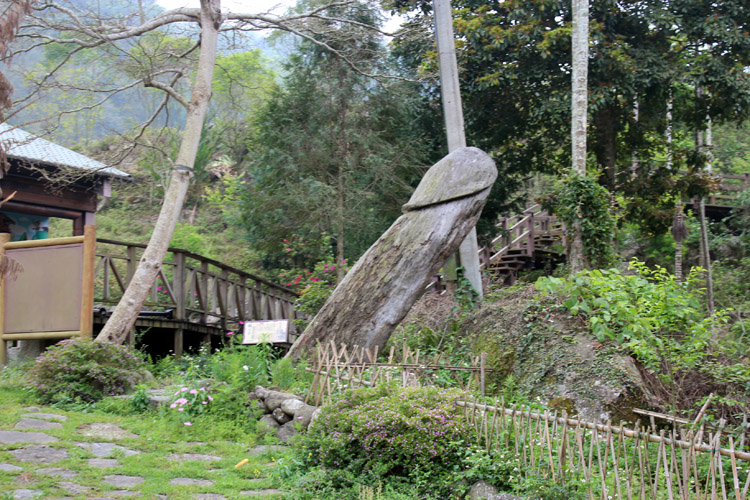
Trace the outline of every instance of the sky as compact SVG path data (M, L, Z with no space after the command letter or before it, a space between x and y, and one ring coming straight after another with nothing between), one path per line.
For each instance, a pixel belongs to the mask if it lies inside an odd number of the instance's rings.
M222 10L228 10L236 12L248 12L255 13L268 12L280 15L284 14L286 9L296 4L296 0L221 0ZM171 9L188 6L189 7L199 7L199 0L157 0L156 3L160 6L166 9ZM399 27L400 17L394 17L385 23L383 29L386 31L394 31ZM386 17L389 17L386 12Z

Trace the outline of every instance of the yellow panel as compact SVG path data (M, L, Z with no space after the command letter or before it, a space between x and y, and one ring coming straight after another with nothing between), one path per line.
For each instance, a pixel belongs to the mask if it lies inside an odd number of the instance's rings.
M5 279L5 333L74 331L80 329L81 321L81 290L83 263L82 259L83 245L78 244L31 248L7 249L7 255L23 265L23 272L19 273L16 280Z

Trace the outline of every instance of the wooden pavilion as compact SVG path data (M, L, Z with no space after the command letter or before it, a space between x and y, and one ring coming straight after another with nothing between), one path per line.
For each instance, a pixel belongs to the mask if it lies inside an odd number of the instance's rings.
M23 270L12 278L0 278L0 367L6 362L8 343L14 348L18 342L25 354L33 354L42 348L44 342L76 336L92 336L93 283L95 251L94 219L99 197L110 197L112 178L128 179L128 174L68 149L6 124L0 124L0 145L6 153L10 169L0 177L0 188L5 196L14 196L0 207L0 251L21 265ZM71 236L49 239L49 218L63 218L71 221Z

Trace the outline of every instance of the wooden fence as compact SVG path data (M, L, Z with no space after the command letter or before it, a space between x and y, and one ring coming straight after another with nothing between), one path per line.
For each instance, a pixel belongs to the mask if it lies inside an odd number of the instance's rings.
M170 319L221 328L236 327L239 321L298 318L293 306L298 294L294 291L261 278L234 268L215 260L180 249L170 248L149 296L144 305L156 314L162 313ZM97 257L95 269L95 303L104 305L117 304L134 273L145 245L97 238Z
M478 443L490 451L513 454L519 461L521 475L542 477L561 485L565 484L583 491L588 499L614 499L747 500L750 487L750 452L736 447L733 437L722 432L721 425L714 431L708 432L703 427L650 432L637 423L632 428L587 422L548 412L535 411L525 407L509 406L495 400L493 405L479 403L475 401L456 401L475 428Z
M452 386L459 386L466 390L476 389L483 393L486 370L484 354L477 356L472 356L467 366L452 366L445 363L441 358L428 360L421 356L420 350L413 351L404 343L399 361L395 361L395 349L391 347L387 362L378 362L378 349L367 349L356 346L350 348L342 343L338 349L332 340L329 344L317 345L313 365L308 371L315 374L306 401L318 406L327 403L332 395L348 389L374 386L381 382L399 381L403 387L425 385L439 385L441 381L450 382Z

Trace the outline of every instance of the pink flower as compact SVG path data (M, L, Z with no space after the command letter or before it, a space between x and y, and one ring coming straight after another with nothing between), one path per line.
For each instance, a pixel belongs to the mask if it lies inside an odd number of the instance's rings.
M191 394L196 394L199 392L195 389L193 389L188 392Z
M201 387L200 389L201 391L205 391L205 387Z
M182 389L181 387L181 392L189 391L188 390L188 388L187 387L183 387Z
M170 405L170 408L176 408L177 404L175 403L174 403Z
M203 400L202 405L207 405L207 403L208 402L204 401Z
M230 336L232 335L236 332L231 331L229 332L225 335Z
M187 426L192 426L192 423L190 422L184 422L184 425Z
M213 397L209 395L208 398L209 401L213 401Z
M243 321L239 321L240 326L241 325L243 325L246 323Z
M178 411L182 412L183 410L184 412L184 408L180 407L182 408L178 408Z

